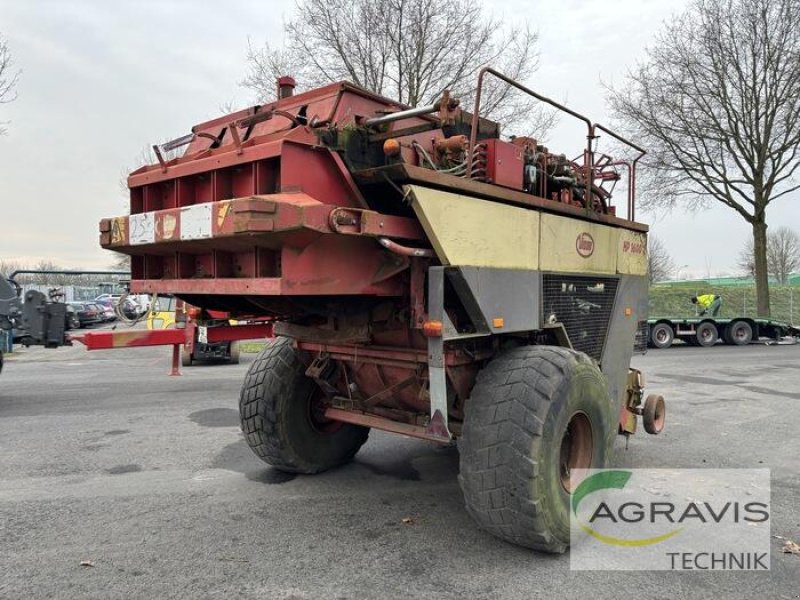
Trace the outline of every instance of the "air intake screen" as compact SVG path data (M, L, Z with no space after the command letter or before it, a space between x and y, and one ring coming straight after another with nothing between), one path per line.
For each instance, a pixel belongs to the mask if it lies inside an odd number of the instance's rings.
M543 276L543 317L549 321L555 314L555 320L563 324L574 348L600 361L616 296L618 280L613 278L573 276L549 274Z
M643 321L639 321L636 333L634 347L634 351L643 353L646 352L649 338L649 323L644 319Z

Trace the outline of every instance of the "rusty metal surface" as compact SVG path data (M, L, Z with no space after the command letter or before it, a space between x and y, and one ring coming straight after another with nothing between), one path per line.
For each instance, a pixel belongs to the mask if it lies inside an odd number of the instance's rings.
M549 201L527 193L492 185L488 183L459 177L408 164L399 164L386 167L358 171L355 175L355 180L367 183L374 183L381 180L385 173L391 173L394 180L399 182L416 183L466 194L472 196L514 205L532 208L544 212L571 216L593 222L603 223L636 231L646 232L650 229L646 224L634 222L608 214L601 214L566 204Z
M134 347L185 344L191 345L194 340L194 327L154 330L140 329L97 331L92 331L68 336L70 341L81 343L89 350L96 350L113 349ZM264 339L272 336L272 323L267 323L253 324L207 327L207 343L254 339Z
M404 435L447 445L451 440L442 436L438 430L432 431L425 427L401 422L361 412L331 408L325 410L325 417L330 419Z
M498 350L491 338L446 340L433 357L422 330L432 308L424 286L439 261L410 204L405 184L414 183L471 197L473 202L495 202L641 232L648 227L616 216L609 188L621 178L618 167L627 169L633 182L636 161L629 163L594 154L592 145L598 130L626 141L580 115L488 68L481 71L474 114L468 115L447 91L430 107L410 108L342 82L294 95L294 82L286 77L277 82L278 100L198 124L187 134L157 148L158 163L140 168L130 175L130 215L100 221L101 246L132 255L131 291L169 293L197 307L226 311L235 318L266 317L275 321L275 332L294 338L297 347L313 361L323 356L334 365L329 380L314 372L325 393L348 398L352 406L369 407L369 414L345 417L376 420L371 426L392 429L386 424L405 420L411 435L441 441L463 417L463 409L480 366ZM481 86L489 74L585 122L588 140L581 164L553 153L531 137L500 141L500 125L480 116ZM194 344L194 326L190 322L180 343L173 336L85 338L95 348L158 343ZM232 335L227 327L205 329L209 342L271 335L272 324L258 324ZM496 328L511 327L510 317L504 314ZM626 199L629 216L633 214L633 194ZM183 149L182 155L167 160L167 153ZM454 322L467 323L462 315L453 314ZM447 306L447 311L464 311L463 307Z

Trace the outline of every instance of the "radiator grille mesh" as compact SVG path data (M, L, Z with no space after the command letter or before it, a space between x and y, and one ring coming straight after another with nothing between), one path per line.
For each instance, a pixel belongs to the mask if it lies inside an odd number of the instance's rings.
M639 321L635 337L634 348L635 352L639 352L643 353L646 352L648 346L649 332L649 326L647 321L643 320L644 321Z
M548 320L554 315L555 320L563 324L574 348L600 361L615 300L618 280L611 278L560 275L556 274L545 274L543 278L543 316Z

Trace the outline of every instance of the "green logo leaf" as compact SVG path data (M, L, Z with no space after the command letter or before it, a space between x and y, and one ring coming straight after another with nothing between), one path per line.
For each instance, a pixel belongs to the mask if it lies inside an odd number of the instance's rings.
M627 483L632 476L632 472L619 470L610 470L593 474L582 481L572 496L571 503L573 512L577 517L577 508L584 497L596 491L603 489L622 489Z

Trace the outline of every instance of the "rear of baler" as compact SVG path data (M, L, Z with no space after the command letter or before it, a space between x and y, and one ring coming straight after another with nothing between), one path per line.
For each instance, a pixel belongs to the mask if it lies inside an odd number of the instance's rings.
M644 414L648 432L663 426L663 400L652 398L643 406L640 374L628 370L636 339L644 345L647 303L646 226L633 222L635 162L618 161L592 151L600 131L626 142L606 129L487 68L481 73L474 111L467 114L446 92L433 105L411 109L344 82L293 96L290 78L279 80L279 100L194 126L190 134L155 149L159 160L130 174L131 215L101 221L101 245L132 256L132 292L174 295L201 309L226 311L234 318L272 318L276 337L251 366L242 389L239 409L246 440L258 455L277 468L300 473L319 472L350 460L374 428L445 443L459 438L462 486L469 511L483 527L510 541L546 551L562 551L569 542L567 507L573 469L607 466L616 434L636 431L636 414ZM493 75L587 123L587 148L576 161L553 153L530 137L501 140L499 124L480 116L480 91L485 75ZM609 190L626 169L630 179L624 217L616 214ZM166 156L185 147L177 159Z

